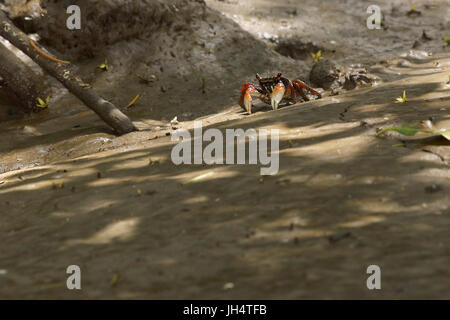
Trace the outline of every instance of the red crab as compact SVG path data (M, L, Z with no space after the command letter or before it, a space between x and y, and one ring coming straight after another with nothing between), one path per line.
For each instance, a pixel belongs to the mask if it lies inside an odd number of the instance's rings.
M321 98L321 94L309 87L303 82L299 80L290 80L282 76L280 72L276 77L262 78L256 73L256 77L259 83L259 86L252 83L247 83L242 86L239 105L251 115L252 101L252 97L255 97L268 104L271 104L273 110L276 110L283 98L294 103L299 94L305 101L309 101L309 99L304 92L303 89L305 89L311 93Z

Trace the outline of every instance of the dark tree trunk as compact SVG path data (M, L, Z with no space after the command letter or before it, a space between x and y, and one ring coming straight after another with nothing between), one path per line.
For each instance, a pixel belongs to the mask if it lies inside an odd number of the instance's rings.
M0 42L0 76L3 80L4 84L18 104L24 108L27 113L34 110L37 103L37 98L40 97L45 100L46 96L46 93L38 76L13 53L5 46Z
M70 70L65 64L52 61L39 54L30 44L30 39L23 32L13 25L4 12L0 10L0 36L10 41L16 47L22 51L27 55L47 72L59 81L73 94L82 101L85 105L91 109L120 134L124 134L137 130L129 118L125 115L111 103L100 97L92 87L85 83Z

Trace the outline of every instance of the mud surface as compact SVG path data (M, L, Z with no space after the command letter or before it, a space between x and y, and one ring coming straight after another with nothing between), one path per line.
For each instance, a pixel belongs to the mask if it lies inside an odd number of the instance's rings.
M263 298L449 298L450 145L446 139L420 134L411 138L389 133L378 139L374 135L381 128L431 119L436 128L450 128L448 76L450 72L449 48L443 46L442 34L449 33L448 8L443 1L415 1L421 16L408 18L409 3L381 1L386 29L368 31L365 24L367 2L347 1L330 8L328 1L306 1L301 6L292 1L207 1L204 22L186 32L187 39L178 39L169 31L107 44L90 58L76 57L78 72L106 97L121 107L142 131L117 138L99 119L50 79L45 80L54 85L53 102L48 111L34 115L20 115L0 93L2 108L0 182L0 298ZM171 119L178 116L178 127L192 128L194 119L202 119L204 125L217 128L275 128L280 130L280 171L276 176L260 178L260 166L240 165L172 165ZM254 73L269 74L281 71L288 77L307 80L313 64L309 49L321 49L323 56L345 67L356 63L381 79L377 86L345 90L334 96L325 90L324 98L271 111L265 104L257 104L249 117L237 105L240 84L253 80ZM75 292L65 289L67 265L78 264L82 270L82 291ZM382 268L382 291L366 290L366 268L373 263ZM68 51L55 45L51 52L63 59ZM107 73L96 68L107 57L111 67ZM406 89L408 101L399 105L393 102ZM131 109L125 106L140 92L143 96ZM291 42L304 47L303 53L288 46ZM206 178L186 184L191 179L205 174ZM424 29L431 40L420 40Z

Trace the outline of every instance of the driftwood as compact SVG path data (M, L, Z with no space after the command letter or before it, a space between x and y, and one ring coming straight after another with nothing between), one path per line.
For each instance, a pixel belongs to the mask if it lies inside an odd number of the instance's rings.
M26 112L35 110L38 97L45 99L46 97L46 93L39 78L35 73L4 45L0 42L0 55L1 59L0 68L0 76L2 77L4 84L8 89L15 101L23 107Z
M73 94L78 98L88 107L94 111L103 120L120 134L128 133L137 130L129 118L125 115L110 102L100 97L92 87L85 83L70 70L67 66L68 64L64 61L54 62L36 51L36 46L28 37L25 33L13 25L4 12L0 10L0 36L10 41L16 47L22 51L38 64L41 68L59 81Z

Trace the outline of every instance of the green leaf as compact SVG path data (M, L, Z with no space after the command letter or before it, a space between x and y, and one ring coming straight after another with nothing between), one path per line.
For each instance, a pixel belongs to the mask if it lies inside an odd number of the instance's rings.
M403 103L407 101L406 95L406 91L404 90L403 89L403 93L402 97L397 97L395 103Z
M324 59L323 58L321 55L321 50L318 50L318 52L314 54L315 53L311 53L311 55L314 61L317 62Z
M450 45L450 38L447 38L444 34L443 38L446 44L446 45Z
M109 69L108 59L107 61L106 57L104 63L101 64L97 67L104 71L108 71Z
M43 109L47 108L50 102L50 96L47 96L46 100L45 101L39 97L36 99L38 103L37 102L36 107L42 108Z
M419 123L415 123L407 126L405 126L386 128L380 131L375 135L378 136L388 131L395 131L403 135L408 136L413 136L419 132L436 135L440 135L448 140L450 140L450 130L443 129L439 130L431 130L418 128Z
M415 135L420 129L417 128L417 126L421 123L415 123L410 125L404 126L395 127L387 128L384 129L379 131L376 135L377 136L378 136L388 131L395 131L404 135L411 136Z
M441 136L442 136L448 140L450 140L450 131L441 131L439 132Z
M417 132L421 131L420 130L412 128L402 127L397 127L399 128L394 128L394 132L395 131L403 135L408 136L414 136Z

